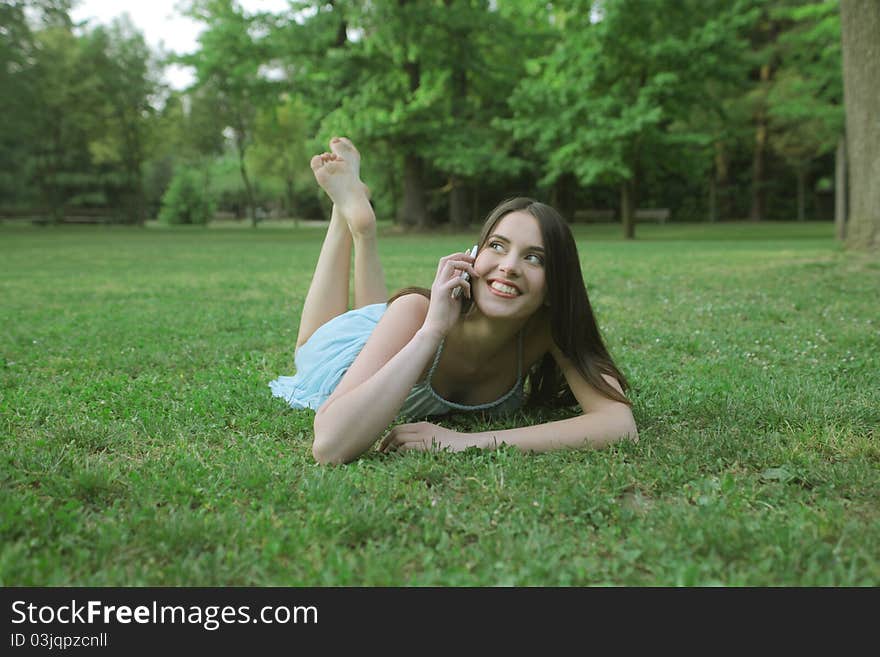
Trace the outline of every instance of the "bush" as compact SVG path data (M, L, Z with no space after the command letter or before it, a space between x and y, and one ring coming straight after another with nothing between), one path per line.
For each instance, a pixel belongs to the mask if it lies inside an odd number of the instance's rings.
M197 171L187 168L181 168L176 171L167 191L162 198L162 205L158 218L160 222L168 224L205 224L212 218L214 210L214 202L201 175Z

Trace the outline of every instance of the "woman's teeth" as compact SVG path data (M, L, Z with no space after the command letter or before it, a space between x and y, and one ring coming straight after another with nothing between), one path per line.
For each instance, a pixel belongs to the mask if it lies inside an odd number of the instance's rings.
M519 293L517 289L511 286L495 281L491 282L491 287L496 290L505 294L514 295L518 295Z

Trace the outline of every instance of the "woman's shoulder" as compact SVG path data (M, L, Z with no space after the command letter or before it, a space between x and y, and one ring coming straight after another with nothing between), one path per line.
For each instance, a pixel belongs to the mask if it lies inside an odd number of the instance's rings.
M394 296L388 303L380 326L384 331L384 326L406 327L406 329L413 333L421 326L427 315L429 304L429 300L417 292L413 292Z
M395 303L396 301L405 297L420 297L429 303L430 299L430 289L417 286L410 286L399 289L393 296L392 294L387 303L389 306ZM411 299L408 303L415 303Z
M428 297L418 290L403 291L393 296L389 301L387 306L388 310L395 309L395 312L427 313L430 302Z

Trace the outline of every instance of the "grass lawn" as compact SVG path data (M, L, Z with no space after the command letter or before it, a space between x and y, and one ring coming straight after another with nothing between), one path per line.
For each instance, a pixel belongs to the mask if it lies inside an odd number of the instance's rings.
M616 226L576 227L588 289L612 353L630 380L641 442L599 450L525 456L510 447L488 452L369 455L346 467L321 467L311 461L312 412L288 409L266 386L277 374L291 374L297 319L324 232L320 229L134 229L118 227L0 228L0 585L713 585L880 585L880 262L841 251L830 224L747 224L639 226L639 241L624 243ZM390 287L430 283L439 256L472 244L477 230L469 234L385 235L381 246ZM458 428L483 426L477 418L451 418Z

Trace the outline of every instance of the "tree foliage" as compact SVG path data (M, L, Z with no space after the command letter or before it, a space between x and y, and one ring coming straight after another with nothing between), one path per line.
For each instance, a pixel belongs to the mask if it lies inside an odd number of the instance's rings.
M267 60L269 50L261 33L259 20L246 14L234 0L194 0L187 11L188 15L206 24L206 28L199 36L200 48L193 54L179 59L195 68L198 87L210 89L217 101L216 109L231 132L235 149L238 155L241 178L246 190L249 214L254 225L257 221L255 198L246 163L247 151L253 140L254 125L259 107L268 101L271 86L261 74L260 68Z
M96 93L100 101L96 118L100 126L88 144L92 162L104 176L111 176L116 183L107 189L109 203L122 209L124 215L139 223L145 220L145 206L143 182L143 170L149 147L149 119L154 110L150 101L159 86L152 55L143 38L126 16L110 24L109 28L98 27L84 38L86 63L92 70L99 71Z
M646 168L664 169L682 147L704 148L714 138L704 124L691 121L691 115L720 101L712 96L707 81L725 80L735 69L736 55L742 48L740 32L749 15L740 7L721 2L675 2L659 12L642 11L643 3L636 0L621 0L597 4L586 2L559 3L553 17L559 36L552 52L530 63L529 74L517 87L512 98L515 116L509 123L516 139L529 142L542 164L542 183L553 184L569 173L583 186L602 183L620 186L622 219L628 236L634 235L633 211L637 206L640 182Z
M141 35L125 20L78 34L69 18L70 2L33 2L40 18L35 26L28 22L24 2L2 7L4 19L8 18L14 43L0 54L4 58L2 108L9 120L0 130L2 182L11 205L34 205L59 221L67 209L79 206L107 205L117 209L117 217L127 221L143 221L142 169L148 148L147 121L152 109L150 101L158 85L151 57Z
M73 25L68 0L10 0L0 6L0 112L0 209L40 208L57 219L78 206L109 208L128 222L155 216L178 168L198 171L219 209L256 220L258 210L299 217L321 215L321 202L306 162L336 134L349 134L365 153L363 172L379 216L392 217L405 226L468 225L504 196L527 193L555 203L571 220L583 209L608 209L622 220L626 236L634 236L638 208L667 206L675 219L830 217L829 193L844 121L839 5L835 0L677 0L662 5L644 0L563 0L540 4L522 0L293 0L284 12L247 13L236 0L190 0L181 10L205 25L196 53L159 60L125 18L108 26ZM191 65L197 83L182 92L166 89L158 82L163 62Z

